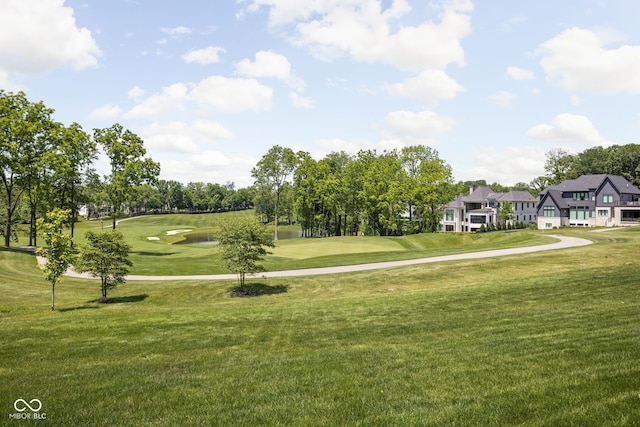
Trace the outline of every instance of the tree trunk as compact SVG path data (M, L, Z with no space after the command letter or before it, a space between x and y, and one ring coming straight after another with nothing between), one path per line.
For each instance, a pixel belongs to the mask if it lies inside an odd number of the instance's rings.
M7 248L11 247L10 246L11 223L11 208L7 206L7 218L5 223L4 240L4 246Z
M37 234L36 225L36 208L35 204L31 203L30 216L30 221L29 242L29 246L37 246L37 239L36 232Z
M105 303L107 299L107 279L108 278L104 277L102 279L102 298Z
M245 292L244 283L245 285L245 274L246 273L242 272L240 273L239 273L240 291L243 292Z
M276 192L276 199L274 213L274 223L275 225L274 240L278 241L278 218L279 200L279 196L280 196L279 192Z
M52 295L51 306L51 310L54 311L55 297L55 283L52 283Z
M74 236L75 224L77 213L77 205L75 199L75 185L72 183L70 200L71 204L71 220L70 229L72 240ZM73 245L73 239L72 241L72 247Z

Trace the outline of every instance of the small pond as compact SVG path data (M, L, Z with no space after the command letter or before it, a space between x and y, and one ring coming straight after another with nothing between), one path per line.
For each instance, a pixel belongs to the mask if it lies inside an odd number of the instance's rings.
M215 239L214 233L208 232L204 232L202 233L194 233L184 234L185 239L175 243L176 244L204 244L215 245L219 243ZM278 235L279 239L285 239L296 238L301 237L302 234L301 231L295 230L279 230Z
M185 239L177 242L174 244L205 244L214 245L218 244L213 233L208 233L192 233L184 235Z

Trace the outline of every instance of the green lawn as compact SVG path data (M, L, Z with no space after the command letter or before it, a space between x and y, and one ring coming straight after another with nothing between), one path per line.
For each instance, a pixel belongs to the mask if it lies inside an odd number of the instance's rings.
M109 294L118 302L104 305L92 302L101 295L98 282L66 278L58 288L55 313L49 310L50 290L30 254L0 250L0 425L167 426L183 425L372 426L454 425L589 426L640 426L640 228L600 233L565 229L558 232L591 239L595 244L584 247L501 258L461 261L329 276L249 280L261 295L249 298L225 298L236 282L129 282ZM48 421L8 420L17 398L41 400ZM425 250L422 238L413 236L401 245ZM450 244L441 242L440 253L461 249L452 235ZM478 241L485 237L465 235Z

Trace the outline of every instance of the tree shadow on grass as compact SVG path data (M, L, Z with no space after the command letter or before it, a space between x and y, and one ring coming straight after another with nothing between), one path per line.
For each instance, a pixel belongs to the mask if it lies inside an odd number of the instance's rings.
M143 251L141 252L131 252L131 254L133 254L143 256L150 256L157 257L168 256L176 254L177 253L171 252L165 253L147 252Z
M226 296L231 297L253 297L265 295L271 295L284 293L288 291L289 286L285 285L277 285L273 286L267 285L263 283L256 283L246 284L245 282L244 291L242 291L238 285L230 289Z
M56 311L61 312L68 312L80 310L89 309L96 309L99 307L95 306L85 306L87 305L83 306L75 307L70 308L56 309Z
M117 303L132 303L144 301L149 295L147 294L142 294L138 295L127 296L117 297L110 297L105 301L101 298L89 301L87 302L94 303L104 303L108 304Z

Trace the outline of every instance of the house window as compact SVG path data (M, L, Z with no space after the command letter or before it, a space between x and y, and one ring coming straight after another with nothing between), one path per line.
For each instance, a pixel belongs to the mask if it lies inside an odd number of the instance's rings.
M485 220L487 219L486 216L475 215L471 215L470 218L470 222L473 224L484 224L488 221Z
M545 223L545 227L546 229L550 229L553 228L553 224L551 223Z
M573 193L573 199L574 201L581 200L588 200L589 194L588 192L575 192L577 193Z
M598 209L598 216L608 216L609 214L609 210L607 209Z
M613 195L611 194L607 194L603 195L603 203L608 204L614 203L613 202Z
M591 213L588 207L582 207L578 206L580 207L572 207L570 210L570 219L575 220L583 220L588 219L591 215Z
M448 210L445 210L445 221L454 221L454 210L450 209L446 209Z
M555 215L555 208L552 206L544 206L543 211L543 215L546 217L554 217Z

